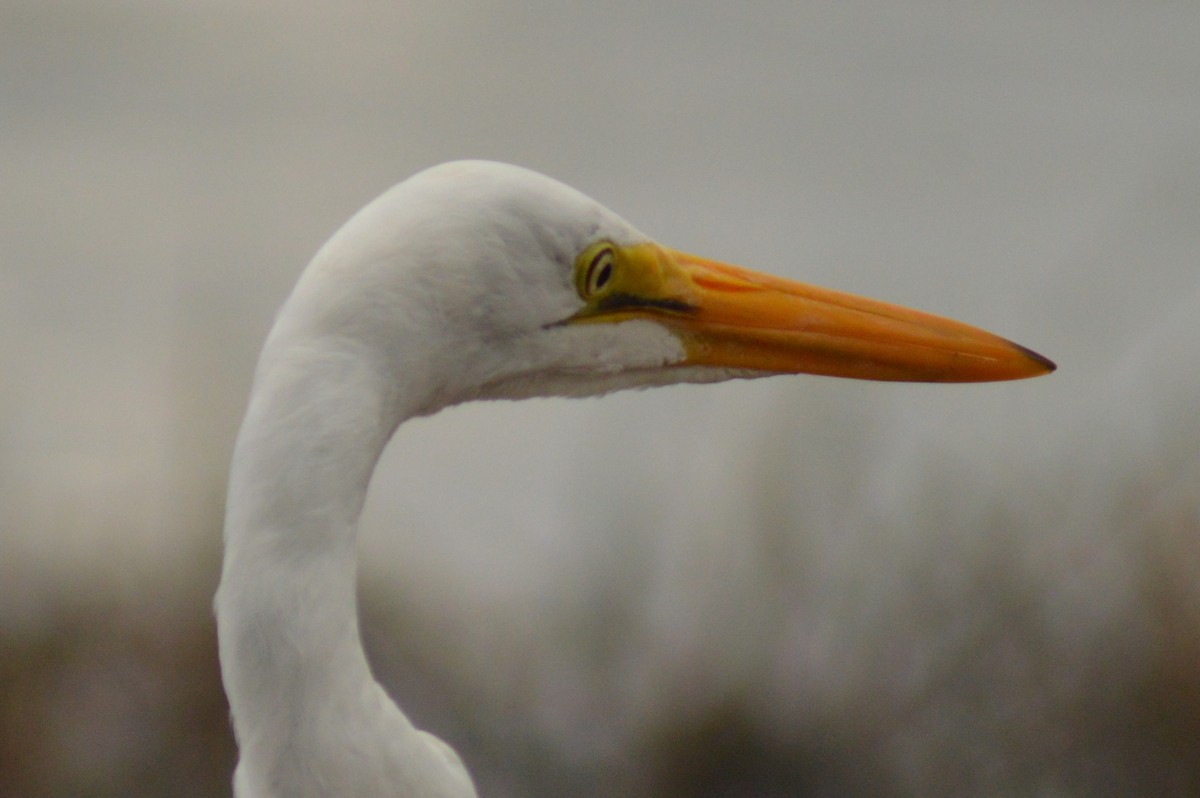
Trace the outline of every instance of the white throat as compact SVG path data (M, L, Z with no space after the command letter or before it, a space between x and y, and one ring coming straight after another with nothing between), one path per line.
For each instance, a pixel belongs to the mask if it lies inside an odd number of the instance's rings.
M416 400L405 403L367 355L344 342L307 345L295 342L286 347L267 345L234 456L226 518L224 567L216 602L223 673L241 753L235 784L237 798L412 795L462 796L475 794L468 775L450 748L414 728L373 679L360 641L356 600L356 527L372 470L388 438Z

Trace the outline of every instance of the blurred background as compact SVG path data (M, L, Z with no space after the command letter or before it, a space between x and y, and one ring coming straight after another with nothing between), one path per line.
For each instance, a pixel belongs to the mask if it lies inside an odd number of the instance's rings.
M3 0L0 14L0 792L5 796L227 796L235 754L218 673L212 614L227 464L258 349L276 310L311 254L350 214L397 180L436 162L472 156L522 163L584 190L670 246L967 320L1034 348L1060 363L1055 376L1014 384L915 387L794 378L568 400L462 406L402 427L378 470L361 530L361 594L365 638L377 673L412 717L461 751L484 796L1200 795L1200 96L1200 5L1183 2L482 3L465 0L331 4Z

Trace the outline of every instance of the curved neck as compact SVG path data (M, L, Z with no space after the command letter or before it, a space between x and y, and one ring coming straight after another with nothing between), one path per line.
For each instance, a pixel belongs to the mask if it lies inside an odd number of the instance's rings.
M352 346L291 346L282 351L268 347L260 364L255 387L234 454L226 516L224 565L216 602L222 671L241 751L238 783L271 783L280 794L306 794L278 787L305 776L293 772L298 762L314 763L338 736L331 726L337 722L346 731L362 726L364 740L380 732L381 722L411 728L374 682L359 637L356 601L356 549L357 524L372 470L386 442L407 410L380 376L382 370ZM259 795L259 788L239 787L239 793Z

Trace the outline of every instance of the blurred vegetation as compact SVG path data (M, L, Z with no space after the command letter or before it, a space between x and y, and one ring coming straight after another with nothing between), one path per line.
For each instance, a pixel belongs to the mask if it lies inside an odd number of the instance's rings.
M0 784L5 798L103 798L109 796L203 798L229 794L235 752L216 656L215 624L210 614L194 606L180 607L175 596L163 595L158 603L142 608L97 605L50 616L33 629L0 635Z
M432 618L396 612L395 598L364 592L365 638L377 671L414 718L452 741L469 763L485 796L613 795L682 798L689 796L918 795L987 794L997 787L1019 795L1196 795L1200 787L1200 609L1195 599L1200 526L1192 512L1146 511L1132 495L1127 520L1143 519L1131 538L1157 542L1141 557L1129 615L1115 615L1082 640L1062 640L1056 631L1057 589L1033 584L1015 549L1000 545L969 576L970 591L930 603L882 610L892 624L916 623L922 632L890 641L850 627L858 656L878 656L884 680L864 679L854 693L832 693L795 710L796 700L766 679L723 690L702 680L633 711L615 700L607 711L626 715L609 745L582 752L534 710L540 684L525 683L525 698L488 679L480 663L449 663ZM235 754L218 672L214 625L207 605L162 594L157 601L60 612L33 628L0 636L0 780L5 798L199 797L227 795ZM913 683L907 663L930 652L930 635L942 651L923 679ZM620 650L596 649L595 672L619 668ZM781 644L776 663L763 663L762 673L793 666ZM622 601L614 592L593 609L603 615ZM597 718L575 717L574 723L614 723L602 707ZM1014 542L1022 537L993 526L988 534ZM573 688L583 692L602 689L585 679Z

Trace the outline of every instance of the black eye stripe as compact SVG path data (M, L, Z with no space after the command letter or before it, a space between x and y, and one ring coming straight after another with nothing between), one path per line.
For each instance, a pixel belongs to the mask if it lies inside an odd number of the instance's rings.
M664 299L653 299L635 296L630 294L617 293L605 297L596 304L596 311L612 312L636 310L659 310L673 314L686 315L695 313L698 308L682 300Z

